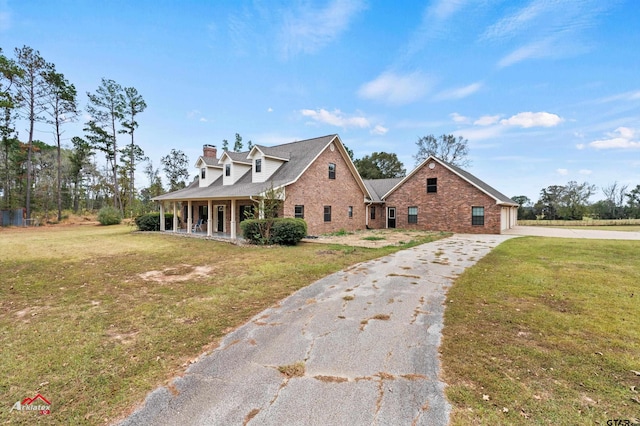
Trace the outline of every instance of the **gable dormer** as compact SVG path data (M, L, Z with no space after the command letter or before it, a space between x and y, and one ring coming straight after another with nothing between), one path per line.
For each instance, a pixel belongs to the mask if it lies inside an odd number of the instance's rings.
M248 154L247 159L251 161L252 169L252 183L261 183L266 181L285 163L289 160L290 154L287 152L280 152L276 149L257 145L255 145Z
M222 168L223 185L231 185L235 183L252 168L252 163L246 158L247 154L246 152L240 153L225 151L220 159L220 164Z
M195 166L198 170L199 182L199 187L207 187L222 175L222 166L219 165L217 157L217 149L215 145L211 145L205 144L203 147L203 155L197 159Z

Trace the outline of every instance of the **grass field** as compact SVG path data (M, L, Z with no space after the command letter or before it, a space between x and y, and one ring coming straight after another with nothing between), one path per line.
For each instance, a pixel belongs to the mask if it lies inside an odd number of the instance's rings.
M459 278L449 292L443 334L442 355L444 379L449 385L447 395L454 408L451 419L453 425L538 424L542 425L633 424L640 418L640 265L638 258L640 241L622 241L550 239L528 237L509 240L502 244ZM614 419L624 419L630 423L606 423Z
M127 226L62 226L56 227L0 230L0 423L49 424L106 424L122 417L133 407L143 401L147 393L181 372L199 355L214 348L219 338L267 307L319 278L358 262L378 257L440 236L421 238L403 246L372 249L304 243L296 247L240 247L224 243L158 234L133 233ZM39 393L52 402L51 415L42 416L32 413L9 412L14 403Z

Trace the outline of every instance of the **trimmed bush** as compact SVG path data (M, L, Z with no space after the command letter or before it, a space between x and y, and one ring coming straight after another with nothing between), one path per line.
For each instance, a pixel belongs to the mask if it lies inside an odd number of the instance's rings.
M150 213L139 216L134 219L135 224L140 231L160 231L160 212L153 212L155 213ZM165 213L165 230L173 230L173 213Z
M287 245L295 245L303 239L307 234L307 224L303 219L295 218L281 218L274 221L273 226L271 230L272 240L274 244Z
M254 244L267 245L271 244L290 245L296 245L307 233L307 224L303 219L287 218L277 218L273 219L256 219L246 220L240 223L244 238ZM270 236L265 235L269 232Z
M104 207L99 210L97 218L100 224L104 226L120 224L122 220L122 217L119 210L113 207Z

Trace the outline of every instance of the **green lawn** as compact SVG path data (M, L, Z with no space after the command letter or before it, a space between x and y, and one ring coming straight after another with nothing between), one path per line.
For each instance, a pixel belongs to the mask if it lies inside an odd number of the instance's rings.
M101 424L113 422L143 401L147 393L184 370L191 360L215 347L220 337L262 310L319 278L353 264L397 251L404 247L371 249L303 243L296 247L240 247L225 243L153 233L133 233L127 226L59 226L61 227L0 230L0 423ZM40 394L52 402L51 415L9 412L14 402ZM412 245L443 237L434 235L415 241Z
M456 425L534 424L555 425L609 424L608 419L627 419L632 424L640 419L640 261L640 241L624 241L549 239L528 237L509 240L502 244L459 278L449 292L443 333L442 358L445 381L449 384L447 395L454 407L451 424Z

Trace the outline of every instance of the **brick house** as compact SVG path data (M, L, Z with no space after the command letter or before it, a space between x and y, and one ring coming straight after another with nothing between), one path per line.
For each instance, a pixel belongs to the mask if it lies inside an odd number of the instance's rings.
M178 214L182 217L188 233L196 229L209 235L225 234L234 240L240 231L239 224L246 217L245 212L260 212L261 199L269 192L275 192L283 201L278 216L304 218L307 223L309 236L341 230L353 231L366 228L394 228L444 230L456 232L497 233L514 225L518 205L481 181L460 169L434 158L429 158L403 179L362 180L337 134L270 147L255 145L251 150L239 153L226 151L218 158L216 147L204 145L203 154L196 162L200 177L186 188L156 197L161 209L161 230L165 230L164 213L167 204L172 207L174 215L174 230L178 229Z

